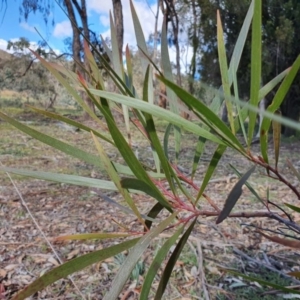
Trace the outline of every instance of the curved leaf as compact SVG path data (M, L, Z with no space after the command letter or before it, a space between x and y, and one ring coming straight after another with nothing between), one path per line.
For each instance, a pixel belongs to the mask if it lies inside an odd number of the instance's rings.
M139 47L141 54L141 60L143 72L143 74L145 74L147 67L149 63L147 58L144 57L144 54L148 55L148 51L146 42L142 28L140 22L133 4L132 0L130 0L130 6L135 33L138 49Z
M156 186L152 181L149 175L143 167L141 163L138 159L128 143L126 141L123 135L117 126L113 118L111 110L109 105L106 99L105 95L101 100L102 102L102 106L101 110L106 120L108 128L117 148L130 169L135 176L139 179L147 183L153 189L158 193L160 193L159 189ZM113 95L117 98L126 97L124 98L134 99L128 97L112 93L108 93L108 95ZM144 104L148 104L143 101L138 101L134 98L135 102L144 102ZM102 91L94 90L99 93L102 93ZM87 90L88 94L91 91Z
M300 66L300 55L299 55L293 64L288 74L287 75L284 79L276 93L276 94L271 104L272 105L269 105L267 109L267 113L271 113L271 115L274 115L275 111L279 108L290 88L299 70ZM260 139L261 149L262 156L266 162L268 162L268 158L266 150L267 146L268 136L268 131L271 123L271 118L268 117L268 115L264 115L264 117L263 121L261 125ZM272 120L275 120L274 117Z
M152 225L153 221L149 220L149 218L154 219L155 219L160 212L164 209L164 205L163 207L159 202L155 204L152 208L147 215L148 220L147 218L145 222L145 223L148 229L150 229Z
M165 268L161 277L160 281L154 300L161 300L166 287L171 275L173 269L191 233L195 224L197 219L195 217L195 219L183 235L178 243L175 248Z
M119 175L114 168L112 163L108 157L101 144L91 132L95 144L102 162L110 178L114 183L130 208L131 208L132 212L136 215L137 218L143 225L144 223L139 211L134 202L127 189L122 188Z
M236 74L244 48L247 39L253 16L254 8L254 0L252 0L248 10L241 29L237 40L234 49L230 63L228 72L229 74L229 79L230 87L233 81L232 74Z
M94 165L103 169L103 166L99 159L96 155L91 154L76 147L70 145L55 138L53 138L36 130L29 127L24 124L19 122L0 112L0 117L21 131L46 144L65 153L88 163ZM132 175L132 171L127 167L117 163L113 163L118 172L123 174Z
M46 116L50 118L58 120L68 124L76 128L78 128L88 132L92 132L98 137L114 145L113 141L112 140L109 136L99 132L81 123L57 114L47 111L42 110L28 105L29 108L34 111L41 114ZM105 127L103 123L102 129L103 131L107 131L106 125Z
M248 179L255 169L256 166L253 166L252 168L245 173L235 185L229 194L225 202L225 204L223 209L220 213L217 219L216 224L220 223L227 218L237 201L240 197L242 193L242 187Z
M200 136L198 139L198 140L195 151L193 161L191 177L194 178L201 156L204 150L205 146L207 140L204 138ZM204 126L206 126L205 124Z
M181 233L183 229L182 225L175 233L175 234L170 237L164 244L160 249L153 260L145 277L143 286L141 291L140 298L141 299L148 299L149 294L152 283L154 279L157 274L159 269L161 266L163 261L170 250L170 249L175 243Z
M227 147L222 145L219 145L216 150L211 160L207 170L205 173L204 180L203 178L202 184L197 196L195 205L198 202L205 189L211 178L217 166L225 151Z
M53 239L54 241L58 241L77 240L82 240L101 239L109 239L113 238L114 239L116 238L129 237L133 235L129 233L96 233L98 232L94 233L77 234L69 235L64 235Z
M72 260L67 262L60 266L55 268L39 278L29 285L24 289L12 298L12 300L23 300L48 286L56 281L69 275L95 263L106 259L113 256L134 246L138 242L140 238L136 238L104 249L83 255Z
M265 202L264 201L258 194L254 188L247 182L245 182L245 184L252 194L265 206L266 206ZM242 177L242 174L231 164L229 164L230 166L237 175L238 177ZM268 200L268 197L267 198Z
M300 207L295 206L287 203L284 203L286 206L295 211L299 213L300 213Z
M31 177L34 178L39 179L61 183L76 185L80 186L93 187L107 190L118 191L114 183L110 181L92 178L74 175L46 172L40 171L36 171L21 169L0 166L0 171L11 173L18 175Z
M241 152L245 151L243 147L235 136L230 130L227 126L214 112L203 103L199 100L183 89L179 87L175 84L163 77L157 76L161 81L171 88L184 103L210 128L221 136L227 143ZM205 138L207 136L201 135Z
M99 120L99 119L91 109L84 101L79 95L78 93L68 82L51 64L44 59L37 53L31 50L30 50L39 60L43 66L47 68L50 72L65 88L74 98L80 105L94 120L98 122L103 122ZM79 86L79 81L78 84Z
M250 99L249 103L254 106L258 106L259 100L259 93L261 81L261 71L262 49L262 0L254 0L254 12L252 24L252 32L251 55L251 68ZM254 129L256 121L257 113L252 111L249 112L248 137L248 148L251 145L254 132Z
M161 170L160 164L161 164L160 158L161 160L161 154L162 150L160 150L161 147L160 142L157 136L155 126L151 115L144 113L145 121L146 122L145 127L145 131L151 142L151 147L154 160L156 169L159 174ZM149 101L149 94L148 92L150 83L149 82L150 69L150 65L148 65L145 75L143 89L143 100L150 103L153 103L153 101ZM162 163L165 165L166 159L164 158ZM169 173L167 170L166 175L167 173L167 178L169 177Z
M163 196L161 193L159 193L146 183L145 182L138 179L132 178L125 178L120 181L121 186L126 189L138 190L143 192L157 200L160 204L169 209L170 212L172 212L171 206Z
M151 115L147 113L144 113L145 118L146 122L146 129L149 135L152 145L151 145L155 154L157 154L159 161L164 172L166 178L168 182L169 186L174 194L176 194L176 190L173 179L176 175L171 167L167 158L165 155L163 148L157 134L155 126L153 119ZM149 68L147 68L145 79L149 76ZM144 97L147 97L147 94L145 92ZM159 164L157 163L157 167L159 167ZM144 89L147 90L147 88Z
M140 241L129 253L125 261L119 270L111 285L112 287L108 293L104 296L103 300L113 300L117 299L133 269L139 259L145 250L146 250L150 243L157 236L173 221L177 214L178 213L174 213L166 219L161 222L158 226L151 230L144 236L140 240Z
M274 152L275 156L275 169L277 169L279 157L280 144L281 134L281 125L280 123L276 121L272 121L273 133ZM276 113L279 115L281 115L280 111L278 111L274 113Z
M163 143L164 147L164 152L167 159L169 160L169 152L168 154L169 148L169 139L173 125L169 123L166 129L165 130Z
M89 89L91 93L97 95L101 97L106 98L118 103L123 103L138 110L146 112L161 119L178 126L199 136L202 136L210 140L219 144L224 144L224 142L217 137L206 130L203 129L199 126L190 121L187 120L173 113L155 105L147 103L143 101L133 98L104 91L97 90L93 89ZM224 125L221 126L226 126L216 115L215 117ZM227 128L231 134L232 135L231 131Z
M170 81L173 82L173 72L169 54L168 40L167 35L165 22L163 25L162 23L161 42L161 64L163 71L164 76ZM168 99L170 103L170 109L174 114L179 115L178 103L176 94L174 92L170 87L166 86L166 94ZM175 150L176 160L177 160L179 156L181 137L181 131L179 127L175 126L174 127L175 146ZM178 77L181 74L177 74Z
M227 58L226 54L224 38L223 30L219 11L218 9L217 14L217 33L218 55L221 74L222 81L222 85L224 92L225 99L225 103L227 108L228 117L231 129L234 135L235 133L234 122L233 117L233 113L232 102L226 97L230 97L231 94L230 89Z

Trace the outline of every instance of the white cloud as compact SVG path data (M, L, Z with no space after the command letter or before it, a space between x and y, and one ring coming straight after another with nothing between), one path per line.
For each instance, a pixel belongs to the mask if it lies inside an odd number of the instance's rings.
M35 26L30 26L29 24L25 22L21 22L20 25L22 28L28 31L36 33L36 31L34 27Z
M0 39L0 49L6 51L7 51L7 44L8 42L6 40L2 39Z
M103 26L106 27L110 26L110 21L108 16L104 15L100 15L100 21Z
M7 48L8 41L3 39L0 39L0 49L5 51L9 53L13 53L17 52L12 49L12 47L9 51ZM30 47L32 50L36 50L38 46L36 42L30 42ZM10 39L11 42L15 42L19 40L19 38L14 38ZM25 48L24 53L28 53L30 51L26 49ZM21 51L16 51L19 52L23 52Z
M139 1L135 0L133 2L138 16L140 20L145 37L146 41L148 38L150 33L154 32L155 17L154 15L156 11L156 4L150 5L151 9L149 7L146 1ZM131 46L136 46L135 34L132 20L131 15L130 4L129 0L123 0L122 5L124 20L124 47L128 44ZM112 1L87 0L88 10L98 13L100 22L106 29L109 25L109 11L112 11ZM161 28L162 24L162 16L160 12L158 28ZM101 34L105 37L107 37L107 32Z
M56 24L54 29L53 32L53 36L57 38L64 38L68 37L72 35L72 30L71 25L69 20L66 20Z
M0 49L5 51L9 53L15 53L16 51L12 50L14 49L7 50L7 47L8 41L4 40L5 39L0 39ZM39 46L37 42L31 41L30 44L29 48L32 50L36 50ZM57 55L59 55L62 53L61 50L60 50L56 48L52 48L53 52ZM24 49L24 51L17 51L18 53L22 53L23 52L25 54L31 52L27 49ZM19 38L13 38L9 41L15 42L19 40ZM49 50L48 48L43 48L47 50L46 51L47 53Z
M108 14L110 9L111 11L112 9L112 1L107 1L91 0L87 0L87 4L88 10L95 11L96 13L103 14L101 13ZM127 2L126 1L122 1L123 7L124 6L123 2Z
M145 39L147 40L150 34L154 32L155 18L157 7L156 0L149 6L145 0L134 0L133 3L143 30ZM131 15L130 3L129 0L123 0L122 5L124 20L124 49L127 44L134 47L136 46L136 42L134 28ZM100 22L105 28L109 27L109 11L112 11L112 1L87 0L88 11L98 13ZM188 46L186 32L180 34L179 39L181 51L180 56L181 70L183 73L187 72L192 56L192 48ZM176 62L176 51L174 46L169 47L170 60L174 63ZM161 30L163 18L161 11L159 13L158 30ZM105 38L110 38L110 29L104 29L106 30L100 34Z

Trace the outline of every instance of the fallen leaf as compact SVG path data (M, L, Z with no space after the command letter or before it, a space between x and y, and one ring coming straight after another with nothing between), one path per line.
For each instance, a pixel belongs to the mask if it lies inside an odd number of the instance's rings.
M220 276L222 274L216 266L211 263L210 263L205 267L209 272L211 274Z
M11 271L15 269L20 265L17 264L9 264L11 265L7 265L4 269L7 271Z
M73 258L79 254L80 252L80 250L78 249L76 249L74 250L67 255L67 258L68 260Z
M55 258L51 256L48 260L48 262L49 262L56 266L59 266L60 264Z
M7 273L7 271L3 269L0 269L0 277L2 278L6 277Z

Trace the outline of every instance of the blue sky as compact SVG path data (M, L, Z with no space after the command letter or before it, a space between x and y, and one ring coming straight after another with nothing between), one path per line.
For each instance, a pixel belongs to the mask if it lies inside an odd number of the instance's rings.
M31 48L35 50L37 43L41 38L34 28L36 27L40 33L54 51L59 54L67 52L64 43L64 39L72 35L71 25L65 14L56 3L53 11L55 23L53 27L51 23L52 19L50 16L50 23L46 26L42 16L38 13L30 15L26 23L22 18L20 22L19 9L19 3L22 1L12 0L7 0L8 5L5 13L0 1L0 49L6 50L8 40L16 40L22 37L27 38L32 44ZM91 29L98 34L101 34L105 38L110 36L109 22L109 11L112 10L112 0L86 0L88 13L88 21ZM150 34L154 32L155 17L157 6L157 0L133 0L134 5L142 26L146 40ZM136 45L134 30L131 15L129 0L122 0L124 23L124 47L128 44L135 47ZM180 44L181 52L181 65L182 73L186 71L192 56L191 48L186 44L186 35L184 34ZM175 47L170 47L169 52L171 61L175 62L176 52ZM162 15L160 11L158 26L159 30L162 25Z
M5 14L4 13L4 7L1 8L0 41L0 49L6 50L7 41L17 39L21 37L25 37L34 44L41 39L33 27L36 27L41 34L47 41L52 48L59 51L64 52L65 47L63 40L72 34L70 23L62 10L56 3L53 11L55 23L53 27L51 23L51 17L48 25L46 26L42 17L39 13L31 14L26 22L22 18L20 23L19 8L19 1L9 0ZM111 0L86 0L88 9L88 19L91 29L98 33L102 33L104 37L109 36L109 12L112 8ZM140 17L146 38L154 29L154 14L156 10L156 0L135 0L134 3L139 17ZM122 0L123 12L125 21L124 44L129 44L135 47L135 42L132 21L128 17L130 14L129 0Z

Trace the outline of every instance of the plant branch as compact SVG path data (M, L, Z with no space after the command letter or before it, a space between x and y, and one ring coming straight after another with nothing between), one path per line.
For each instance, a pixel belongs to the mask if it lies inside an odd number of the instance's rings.
M274 218L273 215L275 214L268 211L262 211L260 212L240 212L232 213L227 216L230 218L256 218L254 217L263 218ZM196 213L199 216L204 216L208 217L219 216L219 212L211 211L200 211Z
M285 278L287 278L291 280L295 283L300 283L300 281L297 280L291 276L288 275L269 265L264 263L260 260L257 260L249 256L243 252L239 250L236 248L234 248L233 251L236 254L240 256L249 261L254 262L257 266L265 268L273 272L275 272L279 274L281 276Z
M299 200L300 200L300 192L283 176L282 176L276 168L274 168L265 162L262 157L254 157L251 153L250 155L250 159L255 163L263 167L267 170L268 176L278 180L283 183L292 190ZM277 178L275 178L269 174L269 171L276 175Z

